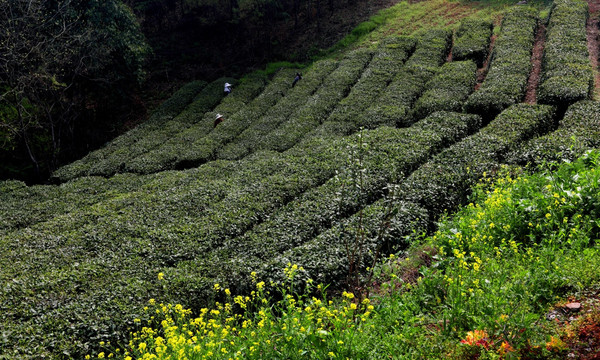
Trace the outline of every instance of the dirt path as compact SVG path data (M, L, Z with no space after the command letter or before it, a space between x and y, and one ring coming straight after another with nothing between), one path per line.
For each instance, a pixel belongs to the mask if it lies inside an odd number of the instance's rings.
M492 35L490 43L489 52L487 57L481 68L477 69L477 81L475 87L475 92L479 89L485 78L489 65L497 36L496 35Z
M534 46L533 48L531 61L532 65L532 69L528 80L525 97L525 103L530 104L536 104L536 91L540 81L542 67L543 49L544 51L546 29L545 25L541 24L536 31Z
M598 62L600 44L599 37L598 18L600 14L600 0L588 0L590 16L587 22L587 41L591 64L594 70L594 82L595 86L593 98L600 99L600 74L598 70L599 60Z

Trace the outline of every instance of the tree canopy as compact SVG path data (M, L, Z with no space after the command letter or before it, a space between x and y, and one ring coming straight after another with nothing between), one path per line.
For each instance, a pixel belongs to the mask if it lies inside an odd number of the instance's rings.
M84 116L89 116L118 101L119 90L134 87L144 79L143 65L149 49L135 17L129 8L119 0L33 0L29 1L1 0L0 5L0 72L0 139L3 168L0 172L6 174L11 161L28 161L38 175L53 169L60 154L68 149ZM19 152L16 148L27 154L28 159L19 158Z

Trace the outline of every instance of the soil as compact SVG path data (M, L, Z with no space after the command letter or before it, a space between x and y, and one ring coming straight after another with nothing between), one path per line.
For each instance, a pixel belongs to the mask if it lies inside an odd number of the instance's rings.
M530 104L536 104L536 91L540 81L542 66L542 61L545 42L545 37L546 29L544 24L538 26L536 33L534 45L532 53L531 64L532 62L532 69L528 80L525 97L525 103Z
M592 66L594 70L595 76L594 82L595 86L595 94L597 98L600 93L600 73L598 72L599 58L599 48L600 44L599 37L599 29L598 27L600 11L600 0L588 0L590 16L587 22L587 37L588 49Z
M487 74L488 69L495 43L497 36L493 34L491 38L489 52L487 57L481 68L477 69L477 81L475 87L475 91L477 91L481 86Z
M574 311L564 304L566 303L557 304L552 311L547 314L547 319L557 323L562 332L561 339L568 347L565 358L569 359L600 360L600 290L590 290L576 297L571 297L565 301L571 303L576 302L581 304L581 308Z

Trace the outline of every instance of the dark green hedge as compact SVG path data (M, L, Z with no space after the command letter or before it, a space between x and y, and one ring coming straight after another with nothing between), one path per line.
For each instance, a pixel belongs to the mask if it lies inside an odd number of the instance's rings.
M227 109L220 106L211 113L221 112L226 120L213 129L214 117L205 122L210 128L204 137L197 133L199 127L193 127L196 138L192 141L180 141L175 149L172 141L160 147L153 151L134 158L125 165L125 171L144 174L172 168L180 156L191 148L198 147L200 143L210 143L212 151L228 141L259 119L270 110L283 98L290 89L290 79L293 79L296 69L282 69L277 73L260 94L245 104L238 104L237 109L232 107ZM190 136L190 131L185 131L186 137ZM233 93L227 98L235 94Z
M348 95L352 87L356 83L371 60L373 55L373 51L360 49L349 53L341 62L338 68L325 79L322 87L285 122L281 124L275 129L259 144L259 148L280 151L288 149L298 142L308 133L316 128L324 121L339 102ZM196 154L188 154L195 159Z
M444 30L431 30L420 34L417 38L417 47L414 53L409 59L405 66L372 106L367 109L362 116L363 122L359 125L369 128L375 128L382 125L395 126L409 126L414 120L411 115L411 108L425 89L426 84L437 72L446 59L451 43L451 32Z
M564 117L560 122L557 130L541 137L535 138L531 140L523 147L513 152L509 158L511 162L521 165L531 164L536 165L551 161L573 161L588 150L592 148L600 148L600 103L593 101L586 100L575 103L569 107Z
M445 211L453 209L465 201L469 193L469 189L480 179L483 173L493 171L499 164L507 153L523 142L535 136L546 133L553 126L555 113L554 107L543 105L535 105L517 104L508 108L479 132L445 150L416 171L405 181L399 186L402 199L421 204L430 214L434 220Z
M156 109L146 122L113 140L102 148L90 153L83 158L60 168L52 176L52 180L56 182L64 182L82 176L89 175L91 167L104 159L117 149L129 146L145 136L149 132L161 127L165 123L171 120L183 111L190 102L193 103L188 107L201 107L205 111L215 106L222 97L222 91L217 90L218 86L221 81L226 81L235 82L235 80L230 78L224 78L208 84L202 81L195 81L185 85Z
M333 60L324 60L314 63L303 75L303 79L292 89L287 92L286 96L279 101L271 110L237 136L234 140L219 151L217 157L223 159L240 159L255 151L268 134L295 114L322 85L324 80L336 69L339 63Z
M488 56L493 26L493 23L489 21L480 19L464 19L455 33L454 42L452 52L452 57L454 61L471 60L477 64L477 67L482 67Z
M544 52L542 77L537 95L539 103L552 104L565 108L570 104L580 100L589 99L593 86L593 72L588 53L586 31L586 23L589 15L587 2L582 0L554 0L548 27Z
M476 75L477 68L475 63L471 61L458 61L444 64L439 71L425 86L426 90L420 98L416 101L412 115L418 119L423 118L436 111L460 111L466 99L473 91L477 80Z
M381 98L381 94L394 79L416 47L416 39L407 37L391 37L385 39L380 45L367 69L356 84L352 88L348 96L343 99L337 106L325 122L343 123L345 126L341 127L341 132L332 132L341 135L347 135L357 130L362 126L367 126L371 125L363 116L365 109L374 103L378 103Z
M524 96L531 67L531 57L537 22L537 10L524 6L516 6L509 10L503 19L501 29L494 46L489 71L479 90L473 93L466 102L464 108L465 112L480 114L486 120L492 119L504 109L521 101Z

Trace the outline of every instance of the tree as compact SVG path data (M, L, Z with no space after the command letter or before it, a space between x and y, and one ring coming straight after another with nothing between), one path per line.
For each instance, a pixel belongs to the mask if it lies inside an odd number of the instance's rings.
M11 146L2 148L5 153L11 149L24 149L38 176L55 167L65 141L72 137L83 109L97 106L104 93L113 93L117 89L138 84L143 78L143 63L149 49L133 15L129 9L118 0L0 0L0 94L0 142Z

